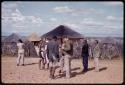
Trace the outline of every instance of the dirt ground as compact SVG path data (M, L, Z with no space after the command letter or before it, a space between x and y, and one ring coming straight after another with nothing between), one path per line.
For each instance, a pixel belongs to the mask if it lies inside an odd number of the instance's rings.
M82 64L82 60L80 59L73 59L71 62L71 69L72 67L71 73L72 77L70 79L66 79L64 75L63 74L60 78L58 75L59 68L58 67L55 74L56 78L53 80L49 78L49 71L47 70L39 70L38 66L38 62L39 58L25 58L25 66L16 66L16 57L10 57L6 56L1 58L1 65L2 83L74 83L78 84L78 83L82 84L91 83L102 83L100 84L108 83L112 84L121 83L123 82L123 59L105 60L100 60L100 72L95 72L94 69L94 64L93 60L89 60L89 71L85 73L81 73L82 69L83 69Z

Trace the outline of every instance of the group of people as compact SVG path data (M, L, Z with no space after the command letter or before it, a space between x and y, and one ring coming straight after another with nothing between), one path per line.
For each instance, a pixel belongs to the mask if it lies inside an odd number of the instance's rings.
M71 59L73 55L73 44L69 38L65 36L65 38L64 36L60 42L58 42L58 38L55 36L53 36L53 37L48 40L49 39L44 39L40 41L41 42L35 44L35 47L37 54L40 58L38 62L39 68L40 69L49 69L50 74L50 78L53 79L55 78L55 72L57 68L56 68L59 64L60 71L59 69L59 74L64 73L65 70L66 72L66 78L70 78L71 76ZM87 40L83 40L82 43L81 49L82 47L81 55L83 59L83 72L87 72L88 70L88 64L89 50L89 46L87 42ZM100 49L98 40L95 40L94 48L93 53L94 59L95 71L99 72L99 63ZM22 58L22 64L24 67L24 51L23 47L24 45L22 41L23 40L19 40L18 44L17 42L18 50L18 55L17 62L17 66L19 66L21 58Z

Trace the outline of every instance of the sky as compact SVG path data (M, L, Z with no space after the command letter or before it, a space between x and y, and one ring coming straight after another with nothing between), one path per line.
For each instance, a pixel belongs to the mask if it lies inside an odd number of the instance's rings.
M15 1L5 1L3 2L2 3L2 30L2 35L9 35L13 33L17 33L23 36L27 36L34 32L35 32L40 36L50 31L60 25L65 25L78 32L84 35L84 36L101 37L108 37L106 36L115 37L123 37L123 13L123 2L113 1L107 1L109 2L103 1L96 1L92 2L82 1L77 2L73 1L71 2L65 1L67 2L61 1Z

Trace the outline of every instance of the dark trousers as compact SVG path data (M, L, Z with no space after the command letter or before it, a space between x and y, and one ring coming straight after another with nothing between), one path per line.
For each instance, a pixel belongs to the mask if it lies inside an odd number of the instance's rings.
M82 58L83 56L83 61L82 64L83 62L84 71L87 71L88 69L88 54L83 54Z

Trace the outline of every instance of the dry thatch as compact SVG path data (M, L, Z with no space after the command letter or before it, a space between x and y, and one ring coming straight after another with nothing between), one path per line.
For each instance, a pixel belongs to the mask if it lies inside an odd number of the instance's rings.
M17 35L19 34L13 33L12 34L4 39L3 42L8 43L14 42L17 43L20 38L21 40L21 36Z
M11 35L5 38L2 42L2 54L16 55L17 55L17 48L16 44L20 38L21 39L22 39L21 36L17 35L19 34L13 33Z
M35 33L30 34L28 37L27 37L29 41L40 41L42 39Z
M41 36L44 37L49 37L56 36L60 38L64 37L65 36L69 37L70 38L84 38L82 37L84 36L79 33L73 30L69 27L67 26L61 25L59 26L47 33Z

